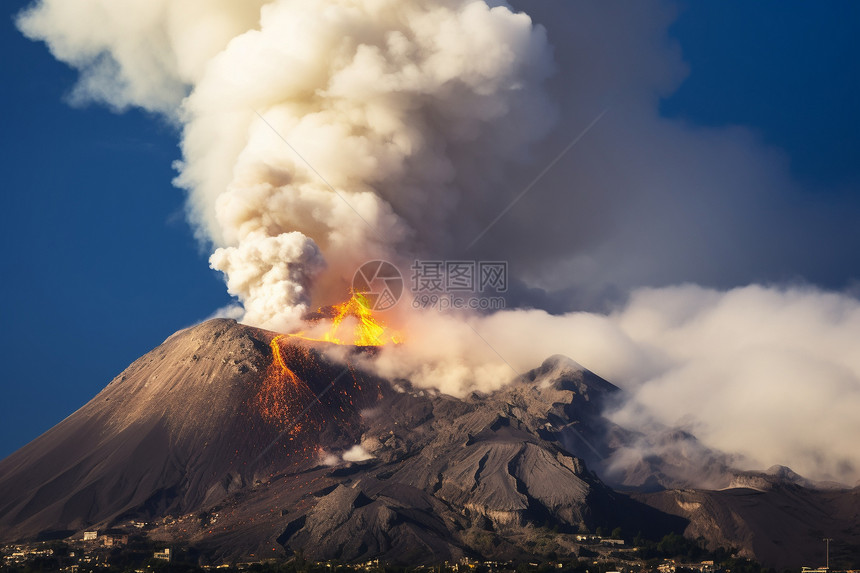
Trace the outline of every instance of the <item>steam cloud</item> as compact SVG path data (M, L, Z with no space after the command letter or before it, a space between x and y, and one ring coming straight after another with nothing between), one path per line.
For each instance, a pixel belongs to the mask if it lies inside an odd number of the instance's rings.
M657 102L677 87L687 71L677 49L665 38L674 10L662 2L639 2L635 10L604 3L529 2L529 16L502 2L477 0L326 0L312 3L289 0L126 0L39 1L21 15L18 26L29 37L46 41L54 56L81 71L70 98L73 103L102 102L118 111L135 106L161 115L182 129L182 158L176 183L188 191L188 215L202 241L214 247L210 265L226 274L228 290L244 305L244 322L280 331L293 330L309 307L342 299L355 269L367 260L382 258L401 263L419 255L510 260L518 303L560 311L514 310L483 317L400 312L395 320L409 335L409 344L385 349L373 365L380 373L454 394L497 388L552 353L563 353L632 392L634 399L614 415L624 425L646 428L651 420L690 427L706 445L741 455L751 468L783 463L815 479L860 479L860 454L850 440L860 433L860 362L851 349L860 336L858 302L850 296L800 288L734 287L764 279L786 279L786 268L815 280L832 281L833 245L850 209L800 211L798 186L788 177L784 158L744 128L699 130L658 116ZM468 254L462 250L515 194L610 102L613 107L588 140L562 162ZM620 307L607 314L569 312L573 307ZM761 214L778 212L763 232ZM687 280L720 287L671 286ZM632 291L627 304L612 303Z

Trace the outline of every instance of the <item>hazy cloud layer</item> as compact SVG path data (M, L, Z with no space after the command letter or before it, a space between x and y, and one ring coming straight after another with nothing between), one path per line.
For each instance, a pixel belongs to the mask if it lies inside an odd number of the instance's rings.
M508 311L472 321L473 328L520 373L536 365L535 357L563 353L630 392L633 396L612 418L623 426L651 431L653 421L689 430L707 446L738 455L745 469L763 469L779 463L813 479L833 479L854 485L860 478L860 452L855 441L860 432L860 357L855 349L860 336L860 302L853 297L807 288L774 288L752 286L723 291L690 285L635 291L626 307L608 315L581 313L553 316L541 311ZM460 352L460 368L477 358L476 372L500 361L478 340L470 343L466 330L446 346L442 336L435 346L424 346L418 364L450 364L445 355ZM440 379L432 374L427 383Z
M469 254L484 258L507 258L527 285L540 289L518 300L560 309L605 308L607 300L621 301L630 288L693 282L726 288L757 282L795 281L799 278L840 289L858 276L860 268L850 255L860 247L860 228L854 223L860 204L854 195L832 193L823 201L820 189L803 189L790 177L789 160L779 149L766 146L754 130L743 126L704 128L660 116L659 99L672 93L689 73L679 47L670 39L669 30L677 9L668 2L559 2L536 0L514 3L547 29L558 70L548 86L561 111L556 129L534 154L543 161L499 190L500 202L482 216L487 222L556 154L604 109L608 111L600 122Z

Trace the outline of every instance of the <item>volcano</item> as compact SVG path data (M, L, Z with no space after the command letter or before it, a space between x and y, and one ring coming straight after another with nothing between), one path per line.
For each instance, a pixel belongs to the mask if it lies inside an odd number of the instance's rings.
M315 453L306 433L285 431L286 420L276 420L267 409L266 383L273 358L269 344L272 334L217 319L173 335L154 350L133 363L92 400L62 422L2 462L0 525L7 537L28 537L53 526L69 530L122 518L127 511L141 518L193 510L263 477L274 459L281 470L305 466ZM353 373L341 377L339 389L326 395L322 406L331 423L316 428L318 440L334 444L352 444L360 438L359 427L349 419L358 409L379 399L379 388L357 388L365 379ZM309 380L333 379L341 369L316 359L312 352L293 346L287 351L292 367ZM321 416L310 415L302 423L311 424ZM315 369L314 376L307 376L303 368Z
M281 557L300 550L307 558L353 560L379 557L399 563L434 562L468 557L503 559L576 552L575 532L616 527L657 537L673 530L739 549L781 567L802 558L810 527L825 534L841 527L856 539L857 490L818 492L792 482L787 498L786 471L768 477L773 487L756 489L758 503L737 494L764 480L747 473L730 493L671 489L653 493L620 493L589 470L629 440L630 433L610 423L602 413L621 391L566 357L556 356L495 392L457 398L373 376L356 367L351 358L373 349L348 349L344 364L327 358L323 349L219 318L179 332L129 366L84 407L0 463L0 541L69 536L84 529L141 526L150 538L187 544L211 561ZM792 520L808 520L801 533L778 527L779 541L768 530L790 501ZM827 509L811 508L810 503L839 503L852 502L827 523ZM778 543L787 540L798 545L789 562L780 558ZM665 472L653 471L645 481L656 484ZM634 479L644 480L640 466Z

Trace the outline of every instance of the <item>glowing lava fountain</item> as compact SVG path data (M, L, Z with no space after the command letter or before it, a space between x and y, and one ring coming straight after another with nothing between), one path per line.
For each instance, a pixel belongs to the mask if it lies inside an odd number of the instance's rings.
M397 333L393 333L378 319L374 316L368 299L361 293L353 292L348 300L331 308L332 315L330 328L318 336L313 336L305 332L301 332L287 335L293 338L310 341L364 347L373 347L384 346L388 344L399 344L402 337Z

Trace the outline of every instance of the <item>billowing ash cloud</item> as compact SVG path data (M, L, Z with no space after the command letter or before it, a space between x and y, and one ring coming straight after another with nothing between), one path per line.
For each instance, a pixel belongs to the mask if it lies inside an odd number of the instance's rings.
M325 303L328 294L341 299L356 268L371 257L395 258L395 253L445 247L450 219L464 204L490 200L501 177L500 166L526 157L527 145L546 134L556 114L542 86L553 67L545 32L522 13L472 0L452 0L431 3L399 0L302 2L282 0L234 7L234 3L193 3L180 10L173 3L142 0L123 4L95 1L76 7L73 19L64 2L44 1L23 16L19 25L30 37L46 39L55 56L83 70L74 98L103 100L118 109L134 104L181 121L183 158L177 183L189 191L189 213L202 238L217 247L210 264L227 275L228 289L245 305L247 323L283 330L293 327L312 301Z
M188 215L201 240L214 249L210 265L226 274L228 290L244 304L244 322L282 331L293 329L310 306L343 299L355 268L368 259L383 258L407 265L412 257L507 260L514 275L511 302L554 310L510 310L487 316L405 312L391 317L410 338L403 346L384 349L372 366L381 373L454 394L495 388L554 353L567 355L632 392L634 399L614 414L619 422L646 430L654 421L689 428L707 445L743 457L750 468L782 463L814 478L860 479L860 454L850 440L859 434L860 366L851 350L860 336L857 299L810 289L735 286L805 277L814 282L843 285L853 272L838 260L860 237L846 204L812 208L788 173L786 159L746 128L702 129L660 117L658 100L676 89L687 72L678 48L667 37L675 8L665 2L514 2L471 0L323 0L316 2L285 0L126 0L41 0L20 16L19 26L29 37L46 41L54 56L81 71L70 100L104 102L118 111L134 106L160 114L183 131L177 184L188 191ZM465 248L546 165L604 110L603 119L471 249ZM570 311L578 308L616 308L609 315ZM721 289L670 286L689 280Z

